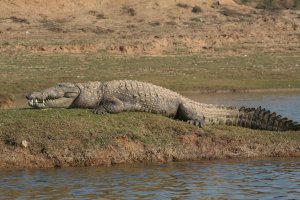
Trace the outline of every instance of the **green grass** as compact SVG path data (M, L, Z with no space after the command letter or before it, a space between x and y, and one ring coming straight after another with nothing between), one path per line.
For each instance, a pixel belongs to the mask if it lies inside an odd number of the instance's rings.
M99 115L93 114L89 109L52 109L46 110L24 109L18 109L16 110L0 110L1 119L0 120L0 137L5 143L9 143L19 145L22 140L26 140L36 148L44 149L46 145L54 145L58 148L71 139L78 141L82 148L106 147L108 145L113 144L113 139L119 137L126 136L134 140L140 141L146 144L160 145L173 145L177 142L173 139L175 135L185 134L196 130L197 128L180 121L174 122L175 121L159 115L140 113L131 113L111 114Z
M49 87L58 82L69 82L104 81L116 79L133 79L150 82L177 91L188 91L222 89L263 89L286 88L300 88L300 69L299 54L267 54L263 55L257 54L245 56L223 57L182 56L151 57L141 56L130 57L120 56L109 56L101 53L85 54L22 54L10 55L2 53L0 56L0 93L5 93L16 94L29 92Z

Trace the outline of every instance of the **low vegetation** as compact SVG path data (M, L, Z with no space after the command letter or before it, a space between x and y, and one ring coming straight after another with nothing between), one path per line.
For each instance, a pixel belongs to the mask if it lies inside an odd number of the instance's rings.
M202 11L202 10L199 6L195 6L192 8L192 12L195 13L201 13Z
M133 79L150 82L176 91L203 91L232 90L234 91L252 89L287 89L300 88L300 81L299 54L282 54L246 55L227 57L178 56L156 57L139 56L131 57L110 56L103 54L95 54L91 53L79 54L62 54L20 54L14 55L0 54L0 66L1 70L0 79L0 93L20 94L48 87L58 82L75 82L98 81L120 79Z
M136 14L136 10L133 8L127 5L123 5L121 9L121 12L124 14L128 14L130 16L135 16Z
M44 28L52 32L63 32L62 24L64 23L56 22L50 20L46 17L44 17L44 18L40 20L40 22L43 28Z
M106 18L104 14L94 10L90 10L88 13L88 14L96 17L96 19L106 19Z
M4 109L13 108L16 106L16 100L14 96L13 95L5 94L1 94L0 92L0 109Z
M19 23L30 24L30 23L26 18L22 18L14 16L11 16L9 19L13 21L15 23Z

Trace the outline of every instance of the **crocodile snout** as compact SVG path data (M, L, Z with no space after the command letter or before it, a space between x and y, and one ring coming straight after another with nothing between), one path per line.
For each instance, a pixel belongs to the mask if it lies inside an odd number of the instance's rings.
M39 92L31 92L33 93L29 93L26 95L26 99L28 100L37 99L43 99L42 96L43 95Z

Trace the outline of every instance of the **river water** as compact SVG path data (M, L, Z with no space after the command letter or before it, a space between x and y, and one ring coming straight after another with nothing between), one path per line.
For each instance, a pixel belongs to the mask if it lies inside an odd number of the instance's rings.
M183 162L163 164L155 164L149 165L143 164L131 165L120 165L109 168L77 168L55 169L2 171L0 174L0 199L98 199L96 198L106 199L209 199L300 199L300 159L289 159L255 160L226 160L195 162Z
M183 162L163 164L149 164L119 165L108 168L76 168L54 169L20 170L1 170L0 175L0 199L300 199L300 158L286 158L284 159L246 160L221 160L194 162ZM258 93L244 94L187 95L192 99L207 103L253 107L262 106L294 120L300 121L300 93L272 93L266 94Z
M300 122L300 92L281 92L273 93L275 92L263 93L260 92L256 93L246 93L212 94L198 94L186 93L185 95L192 99L200 102L214 104L239 107L243 106L250 107L256 107L261 106L271 111L296 121Z

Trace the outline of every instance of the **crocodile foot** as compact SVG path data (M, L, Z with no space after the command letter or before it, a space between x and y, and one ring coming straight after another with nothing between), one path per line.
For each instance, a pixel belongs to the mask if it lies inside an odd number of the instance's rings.
M202 120L188 120L187 123L197 126L201 128L205 127L204 126L204 121Z
M92 112L95 114L104 114L108 112L102 107L97 107L93 109L92 108Z

